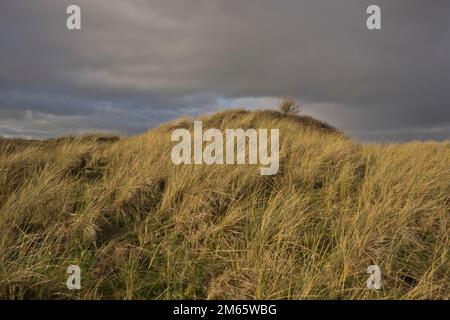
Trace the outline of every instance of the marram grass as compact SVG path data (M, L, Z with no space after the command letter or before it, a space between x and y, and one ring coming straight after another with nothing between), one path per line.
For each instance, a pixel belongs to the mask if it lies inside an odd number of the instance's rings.
M171 148L170 133L174 128L192 128L192 119L181 119L161 126L141 135L119 139L97 135L61 138L44 141L0 140L0 299L374 299L450 299L450 142L425 142L379 145L358 143L327 125L310 118L269 111L252 112L233 110L202 117L204 127L224 128L278 128L280 132L280 172L274 176L260 176L258 165L173 165L170 159ZM81 291L71 291L66 288L66 269L71 263L81 267ZM368 290L366 269L369 265L378 265L382 273L382 290Z

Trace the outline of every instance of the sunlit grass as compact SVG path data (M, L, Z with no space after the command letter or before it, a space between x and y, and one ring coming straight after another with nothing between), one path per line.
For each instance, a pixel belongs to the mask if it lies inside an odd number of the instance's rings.
M183 119L163 125L145 134L118 140L112 137L86 136L35 142L0 140L0 298L214 299L450 299L450 144L433 142L384 145L366 145L355 142L327 125L306 117L269 111L251 112L234 110L202 117L204 127L227 128L280 128L280 173L275 176L260 176L259 166L241 165L209 165L174 166L169 158L171 149L170 132L177 127L192 128L192 119ZM81 291L70 291L65 287L68 264L80 265L82 273ZM382 290L375 291L366 289L367 266L377 264L382 270Z

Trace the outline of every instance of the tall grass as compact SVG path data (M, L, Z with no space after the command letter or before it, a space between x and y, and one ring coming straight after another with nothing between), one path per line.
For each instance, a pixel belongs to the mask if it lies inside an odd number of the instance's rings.
M233 110L201 118L204 127L227 128L280 128L280 172L274 176L260 176L259 166L241 165L200 165L174 166L170 159L172 130L179 127L192 128L192 119L181 119L161 126L145 134L119 140L95 136L75 137L39 142L0 140L0 298L106 299L324 299L450 299L450 144L433 142L382 145L365 145L353 141L331 127L311 118L269 111L250 112ZM82 274L81 291L69 291L66 287L66 267L71 264L80 265ZM375 263L382 270L382 290L368 290L366 268Z

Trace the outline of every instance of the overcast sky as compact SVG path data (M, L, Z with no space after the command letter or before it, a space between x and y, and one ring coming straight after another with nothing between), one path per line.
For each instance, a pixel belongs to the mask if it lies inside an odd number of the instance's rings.
M344 130L352 136L371 140L450 139L450 0L371 0L187 0L183 1L165 0L1 0L0 5L0 136L45 137L85 131L106 130L127 134L142 132L161 122L184 115L192 115L232 107L265 108L274 106L279 95L295 95L305 104L305 112ZM80 5L82 12L82 31L69 31L66 27L66 7L71 4ZM366 9L369 4L378 4L382 11L382 30L371 31L366 28Z

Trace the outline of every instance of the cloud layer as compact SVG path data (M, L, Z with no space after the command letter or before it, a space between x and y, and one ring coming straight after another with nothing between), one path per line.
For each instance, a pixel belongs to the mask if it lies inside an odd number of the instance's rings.
M67 31L65 8L74 1L47 0L31 1L2 1L0 8L0 134L43 136L98 129L127 133L141 132L159 122L185 114L207 112L244 102L251 103L285 94L298 96L305 104L306 111L358 136L373 139L450 138L450 108L450 3L445 0L419 0L375 1L382 9L382 31L368 31L365 24L367 6L374 1L292 0L206 0L200 1L76 0L82 11L82 31Z

